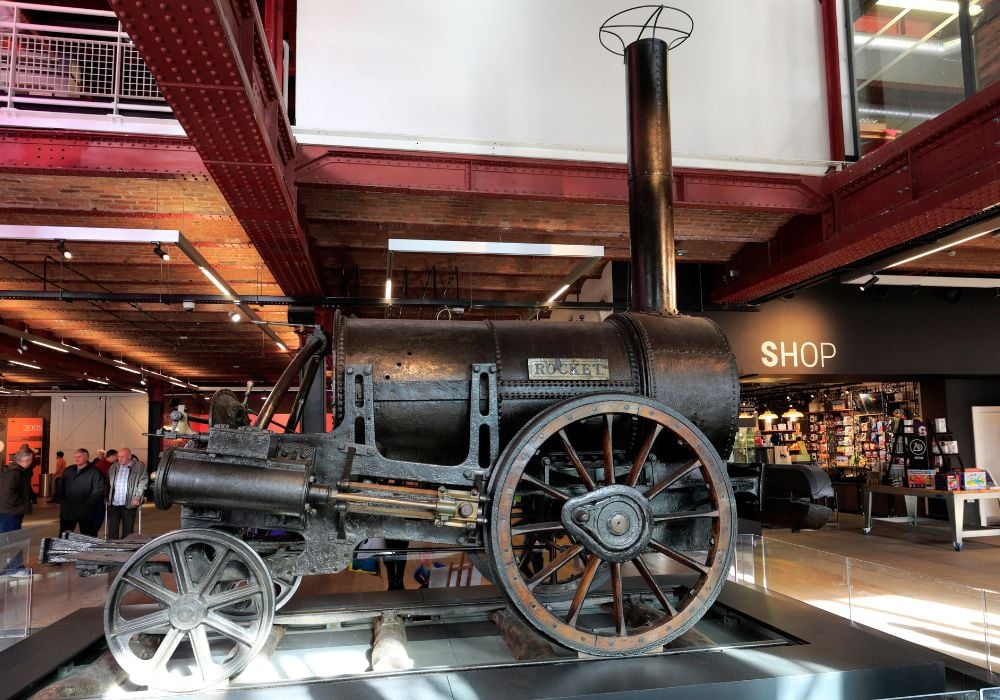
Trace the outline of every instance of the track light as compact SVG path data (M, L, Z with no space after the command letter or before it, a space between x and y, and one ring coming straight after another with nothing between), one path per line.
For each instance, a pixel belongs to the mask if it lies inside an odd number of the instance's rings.
M230 318L230 319L233 323L237 323L241 321L242 317L238 312L234 311L229 314Z
M169 261L170 257L169 253L162 248L159 243L154 243L154 247L153 252L164 261Z
M23 338L21 339L20 340L19 345L17 349L18 354L23 355L24 355L27 349L27 347L24 342Z
M146 379L144 377L140 379L140 385L145 386L147 385Z
M859 286L859 290L862 292L865 292L877 283L880 279L873 273L870 279Z
M67 401L67 397L66 396L62 396L61 399L61 401L65 403Z
M62 255L64 259L72 259L74 254L66 248L64 240L57 240L57 249Z

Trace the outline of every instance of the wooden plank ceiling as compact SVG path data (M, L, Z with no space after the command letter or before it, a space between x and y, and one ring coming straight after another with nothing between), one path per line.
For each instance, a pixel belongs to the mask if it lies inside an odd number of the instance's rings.
M289 358L253 324L231 322L232 305L202 305L186 313L179 304L42 301L7 300L0 300L0 316L6 325L106 356L200 384L273 381ZM161 178L20 174L0 174L0 188L6 193L0 209L0 224L178 229L239 294L281 295L281 291L211 179L205 175ZM219 291L177 247L167 246L171 261L163 263L148 244L68 243L74 258L64 261L53 242L1 241L0 246L0 288L7 290L61 290L73 292L160 293L219 295ZM46 371L36 371L4 363L4 380L9 384L67 388L86 386L75 369L54 372L64 358L58 353L31 345L27 354ZM285 306L256 307L262 320L285 322ZM275 329L289 348L297 347L295 333L281 327ZM0 347L0 358L15 359L11 348Z

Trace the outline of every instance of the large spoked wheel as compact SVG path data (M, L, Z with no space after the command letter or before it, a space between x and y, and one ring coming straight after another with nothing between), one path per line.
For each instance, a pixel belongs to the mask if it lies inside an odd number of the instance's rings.
M735 503L722 460L706 437L686 418L654 400L622 394L606 394L574 399L551 407L523 427L500 458L490 483L489 555L496 584L505 591L517 609L537 629L564 646L592 655L617 656L636 654L658 648L690 629L715 601L726 578L734 550ZM569 604L555 604L542 593L544 583L562 581L574 590ZM559 547L532 547L543 536ZM610 577L610 585L601 586L600 576Z
M119 664L135 682L161 691L190 692L209 688L240 673L258 653L268 637L274 617L275 589L261 557L241 539L215 529L176 530L153 540L137 551L120 570L111 586L105 608L104 623L108 646ZM236 605L241 610L239 615L227 614Z

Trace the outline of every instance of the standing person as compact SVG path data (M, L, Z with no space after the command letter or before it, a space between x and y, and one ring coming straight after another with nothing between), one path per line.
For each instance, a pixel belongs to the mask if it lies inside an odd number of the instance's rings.
M109 469L109 498L107 539L122 539L133 532L137 510L141 506L143 495L148 484L148 479L145 465L133 456L129 448L125 447L118 451L117 460Z
M47 503L57 503L61 489L61 482L63 473L67 466L63 451L57 451L54 469L54 475L52 496Z
M103 499L104 489L104 477L90 462L89 452L82 448L74 451L74 466L66 469L63 475L60 514L60 533L71 531L79 524L80 532L85 535L96 536L97 531L94 527L94 508Z
M98 457L94 463L94 467L101 473L104 479L105 485L104 491L100 500L95 507L93 517L93 531L99 532L105 518L109 479L109 471L111 464L117 461L117 450L111 449L105 453L103 449L98 451Z
M30 476L35 454L24 444L14 455L11 463L0 467L0 533L15 531L21 528L24 515L32 513ZM19 575L25 571L22 556L22 552L18 552L12 560L3 565L0 575Z

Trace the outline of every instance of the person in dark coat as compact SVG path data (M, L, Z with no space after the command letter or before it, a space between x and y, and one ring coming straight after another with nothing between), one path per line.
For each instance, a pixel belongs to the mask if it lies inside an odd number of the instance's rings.
M74 465L65 469L63 474L60 513L60 533L74 530L79 524L80 532L85 535L96 536L98 532L94 526L94 510L103 498L105 486L104 477L98 469L90 464L89 451L81 448L74 453Z
M24 516L31 513L31 471L34 460L34 453L27 445L23 445L14 455L10 464L0 467L0 533L15 531L21 529ZM20 575L28 570L24 568L22 552L18 552L8 563L0 562L0 575Z
M30 478L34 457L33 451L26 445L22 445L20 449L14 454L12 462L0 469L0 533L8 532L20 529L24 515L31 513L31 491Z

